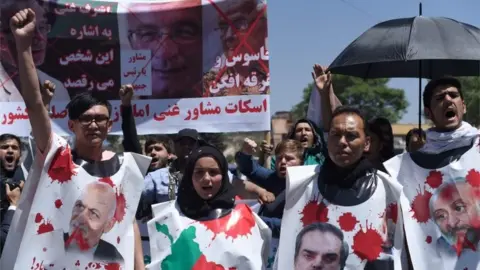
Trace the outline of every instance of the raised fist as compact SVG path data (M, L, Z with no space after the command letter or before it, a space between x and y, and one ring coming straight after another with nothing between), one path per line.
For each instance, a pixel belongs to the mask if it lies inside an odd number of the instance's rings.
M30 9L25 9L21 10L14 15L10 20L10 28L15 38L17 48L25 49L31 46L32 40L36 30L36 21L35 14L33 10L29 8Z
M119 95L121 99L122 105L126 106L130 106L133 95L133 86L129 84L125 85L120 86Z
M270 156L273 150L273 145L269 144L266 140L263 140L261 144L261 151L266 155Z
M246 154L251 155L256 152L257 145L256 142L248 138L245 138L243 144L243 149L242 151Z
M44 104L45 105L49 105L54 95L56 86L54 83L48 80L45 80L41 88L42 99Z

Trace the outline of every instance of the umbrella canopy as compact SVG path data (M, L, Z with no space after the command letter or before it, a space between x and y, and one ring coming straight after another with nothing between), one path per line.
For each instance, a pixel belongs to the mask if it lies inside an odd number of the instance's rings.
M447 75L452 76L480 76L480 29L471 25L459 22L449 18L416 16L418 17L396 19L383 22L376 25L365 32L348 46L332 63L329 68L332 73L341 74L365 78L404 77L419 77L431 79Z

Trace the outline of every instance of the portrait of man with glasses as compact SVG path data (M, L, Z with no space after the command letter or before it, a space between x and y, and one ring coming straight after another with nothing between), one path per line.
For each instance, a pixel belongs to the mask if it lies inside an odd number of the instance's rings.
M151 50L152 88L152 98L158 99L163 98L184 98L201 97L203 48L202 43L202 9L201 0L184 0L180 1L148 3L131 3L128 8L128 14L126 15L128 32L128 40L133 50Z
M9 20L14 14L23 9L30 8L37 14L37 28L33 39L32 50L33 59L36 67L41 67L45 60L47 48L47 38L52 28L55 21L55 15L47 3L41 0L2 0L0 3L0 94L0 102L22 102L23 100L19 91L20 79L18 75L17 58L17 52L14 38L10 30ZM70 97L67 90L64 87L62 83L37 68L39 83L43 84L44 81L48 80L52 82L56 85L55 94L52 101L69 101Z

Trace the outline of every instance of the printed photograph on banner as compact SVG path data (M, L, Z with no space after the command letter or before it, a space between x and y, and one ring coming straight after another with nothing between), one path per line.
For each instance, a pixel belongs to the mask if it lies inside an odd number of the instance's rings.
M349 247L348 243L344 241L344 236L341 229L329 223L316 222L306 226L297 234L295 242L294 263L294 270L300 270L321 269L343 270L345 266L349 253Z
M121 85L131 84L134 90L134 95L137 96L147 96L147 97L152 95L151 64L151 50L122 50L121 57Z
M266 0L202 0L203 9L204 43L203 97L214 96L259 95L270 93L270 84L267 19L267 5Z
M202 23L202 13L201 0L183 0L181 1L149 1L125 2L119 3L118 17L120 36L120 41L122 52L132 50L150 51L150 56L142 69L149 68L151 76L151 86L150 95L142 95L141 99L165 99L202 97L202 66L203 62ZM137 80L134 84L142 84Z
M40 82L49 80L57 84L57 92L53 100L69 100L70 96L57 74L52 74L50 69L46 67L50 64L48 59L53 57L51 53L53 51L52 47L53 39L50 39L52 31L59 22L60 18L54 13L55 4L48 3L41 1L30 1L2 0L0 4L0 102L22 102L23 100L19 92L20 82L16 57L16 46L14 37L10 29L10 18L19 11L26 8L31 8L36 14L37 26L37 30L33 39L32 51L34 62L37 68L38 77Z

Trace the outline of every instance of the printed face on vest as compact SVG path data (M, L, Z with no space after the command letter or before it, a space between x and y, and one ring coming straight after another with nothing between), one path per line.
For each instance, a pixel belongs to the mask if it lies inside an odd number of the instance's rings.
M302 160L297 156L300 155L296 152L284 152L276 156L276 161L275 165L277 174L280 178L282 178L286 177L287 169L287 167L296 166L302 165Z
M76 134L75 135L76 140L75 145L76 148L83 147L90 147L101 146L106 138L112 126L112 122L109 115L108 108L102 105L95 105L86 111L75 120L69 120L69 129Z
M8 139L1 142L0 143L0 157L1 163L4 169L8 171L12 171L15 170L18 164L21 155L20 146L17 140L15 139Z
M332 233L328 232L322 232L318 230L313 230L304 234L301 240L301 244L296 258L295 259L295 270L314 270L318 269L327 270L338 270L340 269L342 241Z
M194 170L192 178L194 188L197 193L201 198L206 200L211 198L217 194L222 184L222 173L220 168L217 162L214 158L210 157L202 157L196 161Z
M425 112L428 117L432 120L436 128L443 130L453 130L457 128L462 124L463 116L466 112L466 107L464 102L457 88L452 86L440 85L434 91L431 99L430 108L425 108Z
M83 250L96 246L99 242L103 234L111 230L115 222L114 219L114 215L116 208L116 196L112 187L105 183L99 182L95 182L86 186L80 198L76 201L72 210L72 216L70 222L70 228L69 237L74 239L79 248Z
M309 124L305 122L301 122L296 125L295 130L295 137L294 139L301 142L302 146L302 147L307 148L311 147L313 145L314 139L314 134L312 128Z
M328 137L328 151L330 159L339 167L348 167L358 162L364 153L364 152L369 150L370 142L370 138L366 136L363 122L361 117L355 114L348 113L344 113L336 116L332 119L331 126Z
M465 239L472 242L475 246L477 244L480 236L480 224L475 224L480 221L480 208L479 201L475 199L474 193L471 186L464 181L459 183L447 183L438 188L435 193L430 202L430 210L433 214L433 220L440 230L444 238L452 245L456 245L459 241L463 243Z

